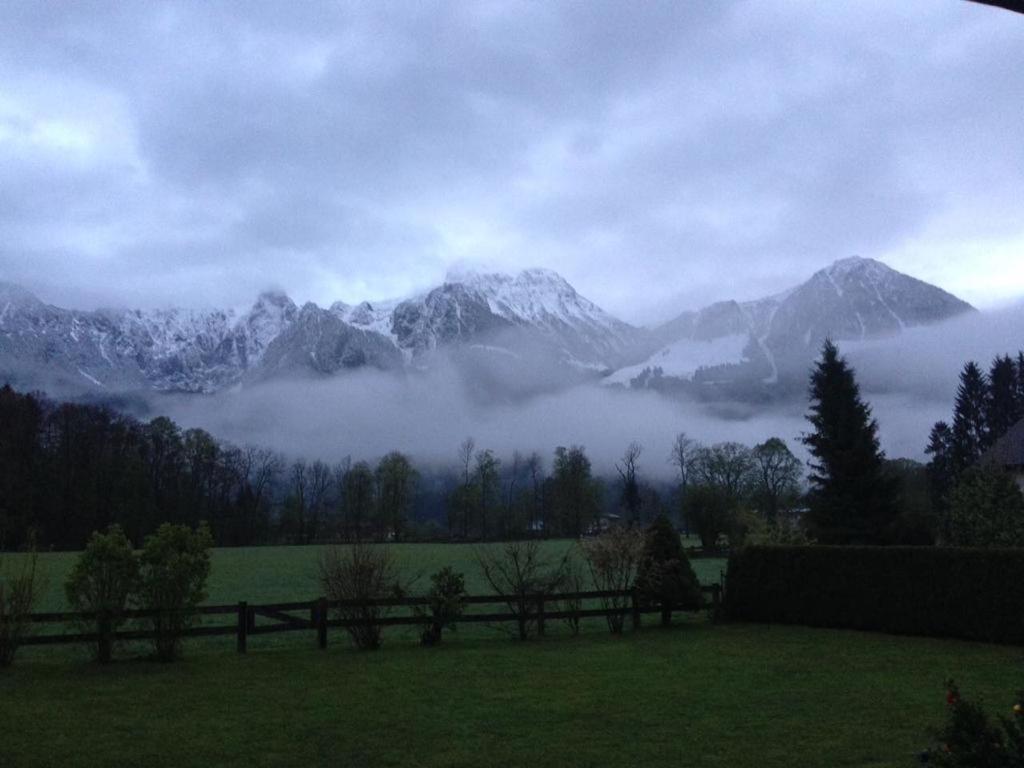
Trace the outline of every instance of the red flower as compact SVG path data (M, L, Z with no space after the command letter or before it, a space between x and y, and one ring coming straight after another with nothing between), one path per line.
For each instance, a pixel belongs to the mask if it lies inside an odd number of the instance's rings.
M951 706L955 704L958 700L958 695L953 691L948 691L947 693L946 700L947 704Z

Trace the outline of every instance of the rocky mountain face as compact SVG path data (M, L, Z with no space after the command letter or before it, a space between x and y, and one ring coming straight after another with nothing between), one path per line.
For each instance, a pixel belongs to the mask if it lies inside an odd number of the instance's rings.
M791 290L756 301L716 303L695 312L687 312L655 329L640 329L616 319L579 294L559 274L538 268L515 274L451 273L443 284L419 296L397 302L298 306L282 292L266 292L244 313L220 310L71 310L50 306L16 286L0 283L0 381L64 393L148 390L205 393L282 376L328 376L363 367L387 371L427 369L443 354L482 395L541 392L590 378L612 385L748 399L805 385L807 367L826 337L844 341L874 338L954 316L973 309L947 292L868 259L854 257L838 261Z
M77 311L50 306L16 286L0 283L0 377L18 384L60 390L95 389L113 391L136 389L205 393L286 374L332 375L344 370L367 367L385 370L429 367L436 353L454 351L478 369L492 358L524 368L538 363L558 369L557 378L605 373L649 351L650 333L615 319L577 293L561 276L546 270L527 270L515 276L469 273L449 276L444 284L420 296L398 302L347 304L339 302L326 309L311 303L299 307L281 292L267 292L246 313L173 309L145 312L134 310Z
M695 312L686 312L653 331L661 346L652 356L640 363L619 370L607 378L608 383L639 387L690 391L711 388L734 395L770 387L805 386L807 367L827 337L837 341L856 341L896 334L908 327L934 323L974 310L971 306L941 289L894 270L875 260L850 256L819 271L802 284L780 294L749 302L722 301Z

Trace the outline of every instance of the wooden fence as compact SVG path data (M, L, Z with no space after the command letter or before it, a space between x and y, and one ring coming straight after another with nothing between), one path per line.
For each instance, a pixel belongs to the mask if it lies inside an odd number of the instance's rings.
M429 625L435 619L424 611L395 616L385 615L367 618L331 618L331 612L402 608L429 608L430 600L425 597L388 598L362 601L330 601L322 597L314 601L251 605L244 601L233 605L199 606L188 613L192 616L234 616L236 621L209 626L191 626L178 632L178 637L202 637L235 635L237 652L245 654L249 636L296 631L315 632L318 646L324 650L327 646L329 628L345 628L368 624L383 626L412 625ZM593 591L553 594L465 596L463 605L503 605L507 610L502 612L461 613L455 623L498 623L527 621L535 624L538 635L544 635L546 620L578 619L630 615L633 629L641 627L641 616L646 613L661 613L660 605L643 605L636 589L629 591ZM32 624L62 624L80 627L94 625L98 631L51 634L31 633L21 639L20 645L44 645L86 643L98 643L100 659L109 659L114 641L155 639L158 635L154 629L114 630L112 615L80 612L32 613L28 618ZM144 620L161 616L160 612L153 610L125 610L118 615L121 620ZM701 587L703 594L711 598L704 605L718 610L721 599L721 586L716 584ZM605 606L597 608L581 608L583 601L601 600ZM259 617L272 623L257 623Z

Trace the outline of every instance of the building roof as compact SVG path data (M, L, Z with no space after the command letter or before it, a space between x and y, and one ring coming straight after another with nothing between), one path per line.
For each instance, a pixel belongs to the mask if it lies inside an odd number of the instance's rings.
M987 460L996 462L1005 467L1024 467L1024 418L1008 430L1006 434L995 443L985 456Z

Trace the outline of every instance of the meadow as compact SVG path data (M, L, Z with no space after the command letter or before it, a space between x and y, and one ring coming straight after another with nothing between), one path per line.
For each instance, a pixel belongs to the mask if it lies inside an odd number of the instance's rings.
M537 768L584 766L911 766L945 713L943 679L954 676L964 691L994 707L1010 706L1020 681L1024 653L1017 647L798 627L712 623L706 613L679 615L671 629L658 629L652 616L641 630L611 637L601 620L589 621L577 637L559 622L545 636L520 643L492 627L467 624L434 648L419 647L412 628L388 628L380 652L356 652L339 629L322 652L309 632L251 637L248 655L235 654L233 637L189 640L183 660L170 665L149 661L145 645L121 647L113 665L94 665L80 646L23 648L14 666L0 673L0 766L7 768L274 766L533 766ZM304 600L317 594L318 546L214 550L208 603ZM470 592L488 592L478 572L474 545L390 545L405 574L426 576L447 564L465 572ZM40 554L39 569L47 584L39 610L63 609L62 581L76 556L73 552ZM703 583L716 583L726 563L718 558L692 561ZM561 556L572 543L560 540L543 545L552 559Z
M311 647L268 648L242 656L227 650L188 653L183 661L169 666L147 661L121 661L106 667L49 656L34 657L0 674L0 765L20 768L272 766L524 766L545 767L590 766L910 766L944 715L943 678L952 674L966 691L995 707L1010 706L1023 660L1020 648L808 628L713 624L696 617L667 630L651 627L616 638L601 632L528 641L460 637L433 649L398 643L371 654L337 644L322 652Z

